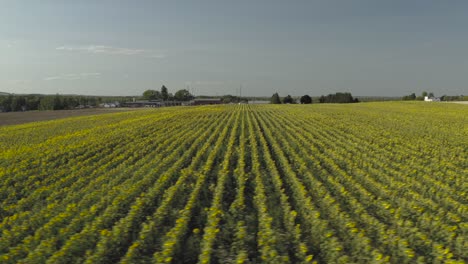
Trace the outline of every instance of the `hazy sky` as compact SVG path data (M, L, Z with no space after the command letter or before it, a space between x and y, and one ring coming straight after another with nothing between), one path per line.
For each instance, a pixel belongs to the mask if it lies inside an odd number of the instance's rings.
M350 92L354 95L385 96L399 96L413 92L419 94L425 90L437 94L468 94L468 1L412 0L378 0L238 1L192 1L45 0L37 1L15 0L0 0L0 91L16 93L61 93L111 95L137 95L148 89L159 89L164 83L171 93L189 86L197 94L237 94L242 83L242 95L268 95L278 91L281 96L310 94L314 96L341 91Z

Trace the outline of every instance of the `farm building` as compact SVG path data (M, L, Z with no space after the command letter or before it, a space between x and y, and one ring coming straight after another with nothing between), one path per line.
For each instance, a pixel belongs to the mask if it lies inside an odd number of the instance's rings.
M424 101L429 102L437 102L441 101L440 98L434 97L425 96L424 99Z
M146 100L142 100L140 101L126 102L121 106L128 107L135 107L133 108L142 107L157 107L174 106L178 106L182 105L182 102L178 101L172 101L152 100L148 101Z
M128 107L161 107L162 101L134 101L130 102L126 102L121 106Z
M222 102L220 98L212 98L208 99L195 99L191 101L191 105L209 105L222 104Z

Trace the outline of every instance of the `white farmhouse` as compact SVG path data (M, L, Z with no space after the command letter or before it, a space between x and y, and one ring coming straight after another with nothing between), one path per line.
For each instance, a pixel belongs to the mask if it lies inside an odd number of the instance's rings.
M439 102L440 100L440 98L436 97L431 97L425 96L424 99L424 101L429 102Z

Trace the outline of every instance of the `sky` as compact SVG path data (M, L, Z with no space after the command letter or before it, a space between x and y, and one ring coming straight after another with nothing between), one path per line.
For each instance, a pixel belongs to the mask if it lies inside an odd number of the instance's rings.
M270 96L277 91L282 96L318 95L340 92L350 92L356 96L401 96L412 93L433 92L436 96L468 94L468 0L410 0L303 0L280 1L244 0L155 1L145 0L45 0L37 1L15 0L0 0L0 92L25 93L106 95L140 95L147 89L159 89L163 84L173 93L180 89L188 89L196 95L238 95L242 86L242 96Z

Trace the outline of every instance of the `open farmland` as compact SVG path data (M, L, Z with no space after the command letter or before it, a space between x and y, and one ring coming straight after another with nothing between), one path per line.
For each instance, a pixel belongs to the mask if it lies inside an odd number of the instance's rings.
M4 113L0 112L0 126L7 125L13 125L34 122L59 119L71 117L102 114L109 113L135 110L136 109L124 108L93 108L91 109L69 110L60 110L38 111L16 112L12 112Z
M345 105L237 105L170 108L117 113L0 127L0 263L303 263L315 261L321 263L461 263L468 260L468 185L467 154L468 144L468 106L455 104L389 102Z

